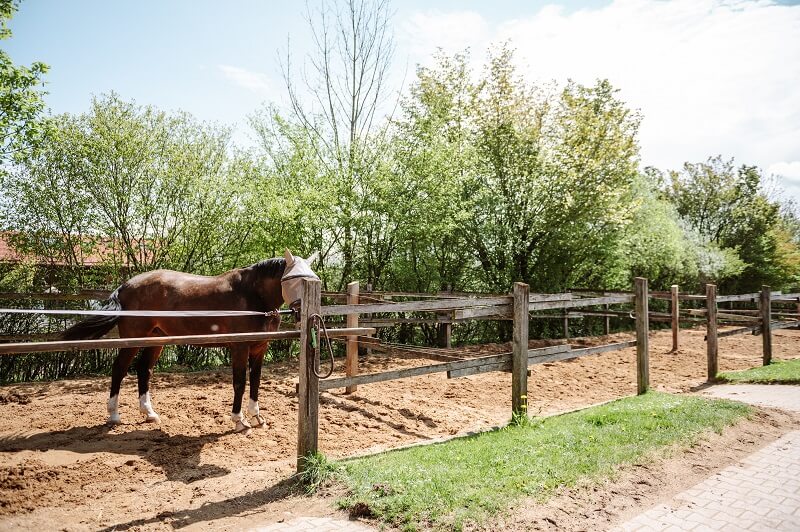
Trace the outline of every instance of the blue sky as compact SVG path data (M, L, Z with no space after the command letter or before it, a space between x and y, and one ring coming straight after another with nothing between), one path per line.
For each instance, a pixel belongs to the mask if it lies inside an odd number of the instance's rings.
M509 39L516 48L520 71L533 81L564 83L569 77L585 84L604 76L621 90L621 97L645 116L640 135L643 163L673 169L685 161L699 161L718 153L783 176L780 183L793 196L800 197L800 43L800 6L795 2L760 0L675 0L667 3L644 0L571 1L394 1L393 29L397 44L393 79L411 78L415 64L427 62L437 46L453 52L470 46L478 69L489 45ZM86 111L92 95L114 90L124 98L166 109L187 111L200 118L238 127L237 139L244 139L246 116L267 100L280 103L285 94L278 57L290 37L296 63L301 61L310 44L304 2L176 0L172 1L24 0L10 25L14 36L2 44L17 64L40 60L49 64L47 104L54 113Z

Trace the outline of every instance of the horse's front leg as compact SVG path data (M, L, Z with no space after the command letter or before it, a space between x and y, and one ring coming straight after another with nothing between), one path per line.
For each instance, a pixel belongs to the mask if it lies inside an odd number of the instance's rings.
M249 357L249 383L250 387L249 394L250 399L248 404L247 411L252 420L253 424L258 427L266 428L266 422L263 416L261 416L258 401L259 388L260 382L264 355L266 351L266 346L263 349L251 350Z
M246 384L247 369L247 365L249 350L247 346L239 345L232 345L231 351L234 397L232 412L232 420L235 424L235 431L250 434L252 428L248 421L242 416L242 401Z

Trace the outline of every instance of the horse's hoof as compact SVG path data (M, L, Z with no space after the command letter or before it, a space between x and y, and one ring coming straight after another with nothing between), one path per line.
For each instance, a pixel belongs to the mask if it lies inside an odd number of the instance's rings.
M241 433L246 436L251 434L252 428L248 423L241 421L237 421L235 428L235 432Z
M121 418L119 414L113 414L107 419L106 424L110 426L113 426L121 424Z
M264 430L267 426L265 418L259 414L254 416L253 417L253 426L257 428L264 428Z
M160 418L158 414L150 414L146 416L145 422L148 423L160 423Z

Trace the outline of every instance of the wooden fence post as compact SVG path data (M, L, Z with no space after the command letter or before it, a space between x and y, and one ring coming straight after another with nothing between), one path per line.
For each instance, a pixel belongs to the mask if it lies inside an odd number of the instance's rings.
M527 381L529 326L529 285L517 282L513 287L513 326L512 355L512 416L527 415Z
M452 313L442 312L444 313L437 313L437 347L450 348L452 345L451 337L452 333Z
M800 320L800 302L800 297L798 298L797 299L796 307L795 311L798 316L796 319ZM797 327L799 330L800 328L800 321Z
M357 336L348 336L346 342L346 377L352 377L358 375L358 345ZM355 281L347 284L347 296L346 303L349 305L359 303L359 282ZM355 313L346 315L346 326L351 329L359 326L359 314ZM349 394L357 391L357 385L346 386L345 393Z
M604 334L609 336L610 332L610 316L606 315L604 319ZM607 312L610 308L609 304L605 304L604 307Z
M713 284L706 284L707 325L706 341L707 345L707 365L708 369L707 378L709 382L715 381L718 371L718 348L717 325L717 304L716 300L717 292L717 287Z
M366 290L370 295L369 301L375 302L374 296L372 293L373 289L373 285L370 283L366 283ZM371 357L372 353L371 343L368 343L366 349L366 355ZM373 317L372 313L364 315L364 319L371 320ZM372 337L372 334L369 334L368 337ZM383 298L380 299L383 300Z
M298 429L297 468L298 472L305 470L305 460L308 455L318 451L318 418L319 396L319 382L314 372L316 362L315 351L312 347L311 321L310 316L314 314L319 314L321 307L321 284L320 280L304 279L300 315L300 344L299 367L298 410Z
M639 277L635 278L635 299L637 366L637 393L641 395L647 391L649 387L649 341L648 337L649 329L649 312L647 279Z
M565 314L564 315L562 319L563 319L563 335L565 339L569 339L569 320L568 313L567 309L564 309Z
M671 285L671 316L672 338L672 351L677 352L679 348L679 289L679 285Z
M771 321L771 301L770 286L763 285L760 298L760 302L762 333L762 357L764 366L771 364L772 354Z

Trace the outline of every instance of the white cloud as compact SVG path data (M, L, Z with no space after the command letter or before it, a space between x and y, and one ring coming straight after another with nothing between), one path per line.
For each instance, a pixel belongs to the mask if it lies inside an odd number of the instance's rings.
M449 52L459 51L475 45L481 45L492 38L489 25L479 13L472 11L460 11L452 12L430 11L413 13L409 19L400 25L399 40L405 51L415 60L428 56L437 48L441 47Z
M699 161L716 154L735 158L737 163L770 168L782 161L800 161L800 6L779 5L767 0L679 0L660 2L640 0L617 0L604 7L569 12L558 6L548 6L528 15L491 24L475 12L417 12L401 28L400 43L414 42L412 59L424 63L437 46L452 52L471 45L479 61L488 45L510 39L517 52L519 67L531 80L564 82L569 78L588 85L598 78L608 78L630 106L642 110L644 119L640 133L643 163L664 168L677 168L685 161Z
M768 167L767 171L769 174L773 174L795 183L795 185L800 185L800 161L787 162L783 161L772 164Z
M243 68L230 65L218 65L218 68L226 78L238 86L265 98L273 98L275 90L269 80L268 76L262 73L250 71Z

